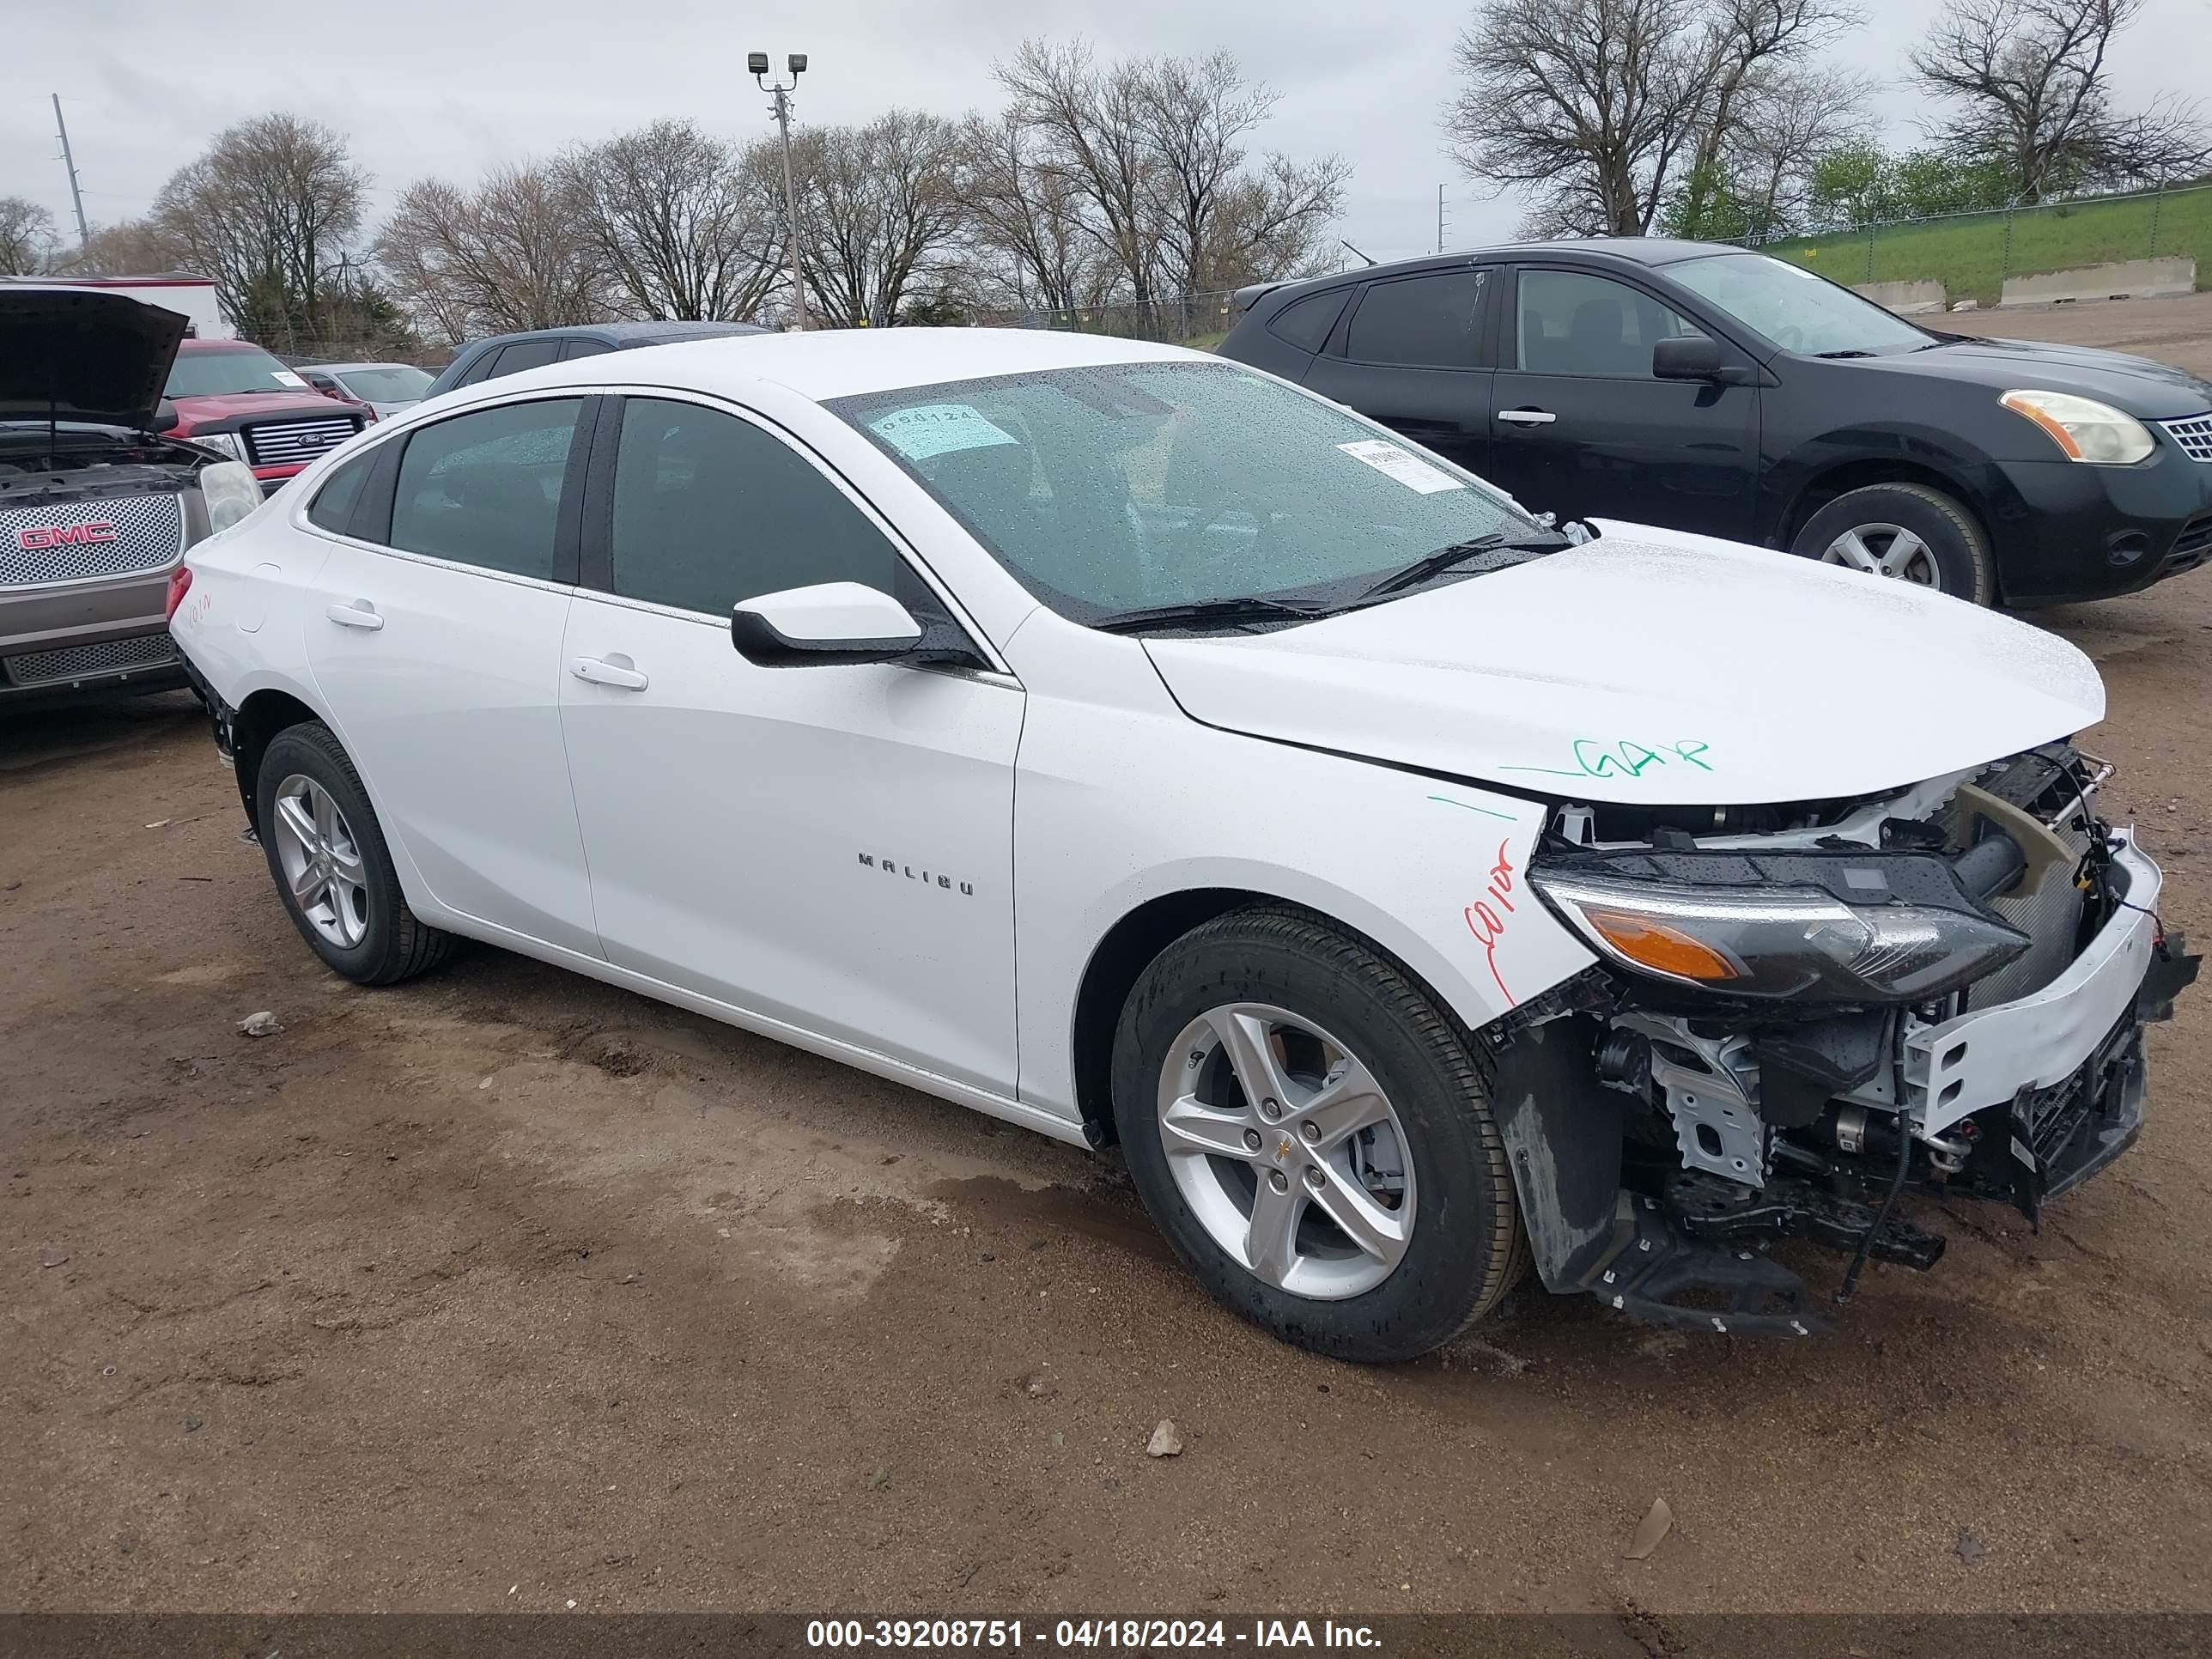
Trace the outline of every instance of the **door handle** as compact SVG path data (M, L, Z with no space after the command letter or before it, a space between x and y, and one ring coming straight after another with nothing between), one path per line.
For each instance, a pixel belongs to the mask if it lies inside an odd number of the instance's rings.
M1507 422L1525 426L1537 426L1554 423L1558 418L1556 413L1531 408L1520 408L1497 411L1496 418Z
M627 665L629 659L610 660L580 656L572 661L571 671L577 678L593 684L631 690L642 690L649 685L648 676Z
M331 605L325 611L329 621L342 626L368 631L381 630L385 622L368 600L356 600L349 603Z

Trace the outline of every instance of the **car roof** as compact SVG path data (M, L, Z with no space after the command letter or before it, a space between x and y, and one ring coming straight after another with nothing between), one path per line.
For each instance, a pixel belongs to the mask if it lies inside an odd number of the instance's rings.
M464 349L471 351L493 346L541 339L586 338L618 345L660 341L689 335L711 337L768 332L758 325L727 321L678 320L641 321L624 320L560 326L500 334L469 343Z
M772 383L814 401L882 391L1043 370L1148 362L1223 362L1212 354L1097 335L1026 329L897 327L829 330L755 336L744 340L702 339L569 361L489 380L466 389L490 394L540 385L660 384L733 395L759 383Z
M240 339L221 339L187 337L179 342L179 352L265 352L267 349L253 342Z
M392 360L330 362L301 362L294 367L303 371L310 369L328 373L343 373L365 369L410 366Z
M1270 311L1295 297L1340 285L1427 271L1462 268L1472 261L1551 257L1588 258L1658 267L1701 257L1753 251L1733 245L1667 238L1605 237L1556 239L1491 245L1428 255L1258 288L1248 303L1248 309L1265 306Z

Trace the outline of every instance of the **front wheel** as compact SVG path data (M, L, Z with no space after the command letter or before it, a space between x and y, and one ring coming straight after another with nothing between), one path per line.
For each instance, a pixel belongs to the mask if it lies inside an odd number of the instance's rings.
M1257 909L1231 913L1192 932L1162 952L1133 990L1116 1034L1113 1073L1115 1122L1133 1180L1148 1212L1193 1273L1230 1309L1285 1340L1333 1357L1373 1363L1410 1359L1462 1333L1501 1299L1525 1265L1512 1181L1480 1074L1460 1031L1401 968L1369 947L1297 911Z
M1995 564L1985 534L1967 509L1954 497L1923 484L1901 483L1869 485L1847 491L1824 505L1808 519L1791 543L1791 552L1868 574L1929 587L1983 606L1996 604L1998 593Z

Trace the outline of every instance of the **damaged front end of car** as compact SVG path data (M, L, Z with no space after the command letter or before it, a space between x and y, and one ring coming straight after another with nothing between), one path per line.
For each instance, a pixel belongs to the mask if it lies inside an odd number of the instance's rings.
M1802 1238L1849 1257L1835 1301L1847 1301L1869 1259L1929 1268L1945 1241L1913 1223L1899 1202L1908 1190L2008 1203L2035 1223L2044 1206L2111 1163L2137 1134L2144 1106L2143 1024L2166 1018L2197 964L2158 918L2159 870L2097 807L2097 786L2110 769L2062 742L1877 797L1778 806L1657 808L1560 801L1527 873L1529 884L1600 962L1484 1032L1494 1065L1493 1091L1540 1273L1552 1291L1588 1291L1631 1316L1683 1329L1808 1335L1828 1324L1798 1275L1765 1253L1779 1238Z

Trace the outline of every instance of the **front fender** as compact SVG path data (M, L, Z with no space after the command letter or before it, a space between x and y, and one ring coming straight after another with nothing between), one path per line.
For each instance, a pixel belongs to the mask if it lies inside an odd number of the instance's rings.
M1298 904L1364 936L1407 965L1468 1029L1479 1030L1588 966L1594 957L1526 887L1522 872L1549 810L1540 803L1408 771L1220 731L1174 713L1149 718L1048 698L1033 698L1024 732L1016 811L1016 864L1022 891L1017 948L1022 1097L1050 1110L1077 1115L1073 1036L1082 979L1099 946L1122 919L1158 898L1203 890L1235 890ZM1101 755L1143 755L1142 765L1101 763Z
M1802 503L1836 477L1892 469L1898 479L1933 480L1962 497L1986 516L2002 516L2017 498L1999 463L1975 443L1941 427L1884 419L1876 423L1844 425L1825 430L1771 458L1759 482L1761 538L1770 546L1785 547L1791 526L1798 521Z

